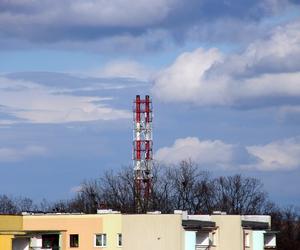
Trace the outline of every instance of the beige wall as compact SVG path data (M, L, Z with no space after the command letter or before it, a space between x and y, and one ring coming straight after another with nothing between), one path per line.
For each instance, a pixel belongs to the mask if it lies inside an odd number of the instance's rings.
M117 237L118 233L122 233L122 228L121 224L122 220L122 215L120 214L108 214L103 216L103 233L106 233L107 235L107 247L104 249L115 250L120 250L120 247L118 246Z
M217 232L217 242L216 246L212 247L211 250L242 250L243 248L243 231L241 225L241 217L238 215L212 215L212 221L216 222L216 227L218 227Z
M123 215L122 218L123 246L123 250L179 250L183 249L183 233L181 223L181 215Z
M24 230L41 231L53 230L54 231L62 231L61 237L62 241L62 249L65 250L89 250L102 249L98 247L94 247L94 235L103 232L103 219L106 215L44 215L39 216L35 215L33 216L24 216L23 225ZM70 248L69 235L71 234L79 234L79 248Z

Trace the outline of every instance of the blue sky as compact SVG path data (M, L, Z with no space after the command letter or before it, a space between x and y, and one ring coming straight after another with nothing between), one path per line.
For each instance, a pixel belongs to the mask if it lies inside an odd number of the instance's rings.
M195 162L202 170L211 170L214 176L239 173L261 179L272 200L283 205L291 204L300 205L300 66L300 2L295 0L262 0L258 1L216 0L135 0L44 0L0 0L0 170L0 193L33 197L34 201L64 199L72 197L83 180L97 177L105 170L131 165L132 126L131 113L132 101L136 94L149 94L153 97L154 115L154 136L155 160L164 164L172 164L188 158Z

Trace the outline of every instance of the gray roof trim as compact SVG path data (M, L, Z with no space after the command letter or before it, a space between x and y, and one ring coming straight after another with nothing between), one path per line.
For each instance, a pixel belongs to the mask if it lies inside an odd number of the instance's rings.
M243 219L242 223L242 227L248 228L261 230L265 229L269 229L269 223L265 222L251 221L244 221Z
M281 232L279 231L277 231L269 230L264 233L265 234L277 234Z
M182 220L182 226L187 230L195 230L206 229L210 229L215 228L216 225L215 222L209 221L190 220L189 220Z

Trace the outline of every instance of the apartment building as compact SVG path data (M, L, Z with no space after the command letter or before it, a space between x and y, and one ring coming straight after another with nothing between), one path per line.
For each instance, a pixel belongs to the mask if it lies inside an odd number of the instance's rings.
M198 221L206 221L214 224L208 225L189 231L189 239L193 242L188 249L187 247L185 250L254 250L276 249L276 232L271 232L271 217L267 215L229 215L219 212L217 212L212 215L187 215L187 220Z
M221 213L210 215L189 215L183 211L176 211L172 214L162 214L158 212L145 214L122 214L109 210L99 210L97 214L25 214L17 216L0 215L0 250L95 250L99 249L114 250L208 250L263 250L276 248L276 233L270 231L271 221L270 216L252 216L228 215Z
M25 214L21 216L0 216L0 250L39 250L43 249L60 250L93 250L106 247L104 248L108 250L119 250L122 244L121 221L121 213L107 213L103 214L94 214L90 215L84 214Z
M244 249L249 250L259 250L276 249L276 234L278 233L270 230L271 226L271 217L264 215L245 215L241 217L243 232L243 243Z

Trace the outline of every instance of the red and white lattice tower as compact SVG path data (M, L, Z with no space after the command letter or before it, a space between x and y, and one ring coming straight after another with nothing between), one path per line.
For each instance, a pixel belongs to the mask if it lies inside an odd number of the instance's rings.
M145 212L148 208L150 204L152 185L152 144L153 146L152 137L152 103L148 95L145 96L145 99L141 99L139 95L137 95L134 101L134 106L133 110L134 116L134 133L133 150L134 170L135 192L135 196L136 208L138 212Z

